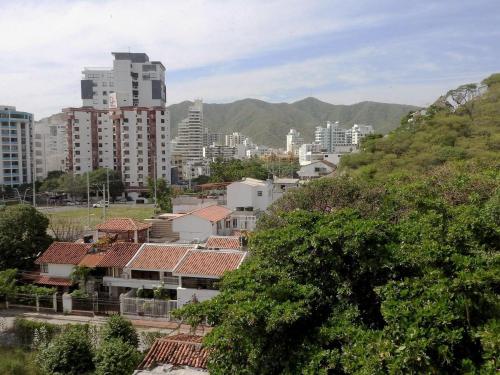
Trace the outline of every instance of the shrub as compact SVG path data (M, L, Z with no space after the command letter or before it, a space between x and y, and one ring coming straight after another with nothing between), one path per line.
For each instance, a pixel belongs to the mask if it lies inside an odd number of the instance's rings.
M37 347L39 345L43 343L48 343L55 335L61 331L61 327L60 326L44 322L28 320L23 318L16 318L14 324L14 332L17 339L22 347L27 348Z
M131 374L140 362L142 358L141 354L131 345L122 341L123 340L115 338L104 342L98 349L94 358L95 366L96 367L95 374L98 375L127 375Z
M0 347L0 374L5 375L39 375L40 373L37 369L33 361L33 355L18 348L6 348Z
M166 336L164 335L166 334L156 331L148 331L144 332L141 332L140 335L141 341L144 348L143 352L147 352L151 347L158 337L159 338Z
M102 343L115 338L120 339L124 342L137 348L138 344L138 336L136 331L133 327L131 322L119 315L112 315L107 321L102 330L101 335Z
M45 347L40 350L37 356L37 362L45 373L51 375L77 375L90 373L94 368L92 346L85 328L81 326L68 326L61 334L57 336Z

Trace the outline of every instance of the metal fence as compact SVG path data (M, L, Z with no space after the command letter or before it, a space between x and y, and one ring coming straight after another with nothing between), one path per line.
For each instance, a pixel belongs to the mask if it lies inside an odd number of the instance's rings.
M139 298L121 297L122 308L121 313L127 315L133 315L158 318L165 318L171 321L171 312L177 308L177 300L167 300L149 299Z
M11 308L23 308L32 309L38 311L56 311L56 300L55 295L46 295L24 294L14 294L16 295L9 296L6 301L6 307Z
M85 312L89 313L107 315L116 314L120 313L120 299L106 298L91 297L85 298L78 298L72 297L72 312Z

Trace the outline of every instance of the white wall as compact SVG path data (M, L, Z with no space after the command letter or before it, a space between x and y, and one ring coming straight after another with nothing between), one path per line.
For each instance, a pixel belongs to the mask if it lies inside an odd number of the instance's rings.
M200 302L211 299L215 296L220 293L218 290L200 289L190 289L178 287L177 290L177 306L180 307L187 303L191 301L194 295L196 295L197 300Z
M316 178L324 176L326 174L333 172L333 168L324 164L320 162L316 162L308 165L302 166L300 170L297 173L301 179L305 179ZM320 169L320 171L315 171L316 167Z
M179 233L179 241L186 241L190 242L196 239L200 241L205 241L209 236L217 234L216 224L211 222L207 220L202 219L194 215L186 215L181 217L173 219L172 222L172 231Z
M74 265L66 264L48 264L48 275L54 277L65 277L65 278L69 277L74 267Z
M272 184L267 182L262 184L254 185L247 184L243 182L239 181L238 182L234 182L227 187L227 207L234 210L238 207L252 207L256 210L260 210L265 211L272 202L273 201L272 190ZM259 191L263 193L259 197Z

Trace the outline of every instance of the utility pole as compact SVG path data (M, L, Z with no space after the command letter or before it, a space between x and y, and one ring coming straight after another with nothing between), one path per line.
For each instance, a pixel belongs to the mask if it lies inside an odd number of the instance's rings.
M90 228L90 195L89 176L89 172L88 170L86 174L87 192L87 223L89 230Z
M33 176L32 177L33 185L32 190L33 188L33 207L36 208L36 178L34 164L33 162L33 168L32 172Z
M154 160L154 195L154 207L156 210L157 206L157 184L156 167L156 157Z
M106 219L106 186L107 185L103 184L103 216L104 222Z
M109 170L110 169L106 168L106 173L107 189L107 196L108 202L110 198L109 187Z

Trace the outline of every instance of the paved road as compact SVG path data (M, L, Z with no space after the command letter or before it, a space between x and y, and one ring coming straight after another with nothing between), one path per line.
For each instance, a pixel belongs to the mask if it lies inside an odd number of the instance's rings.
M71 211L77 209L87 209L87 205L80 205L78 206L37 206L37 209L43 212L47 213L54 212L58 212ZM110 208L115 208L113 207L122 208L128 207L133 208L139 208L144 207L153 208L155 204L142 204L128 203L126 204L110 204ZM102 210L102 208L98 209L99 208L92 208L91 206L91 210L96 211Z

